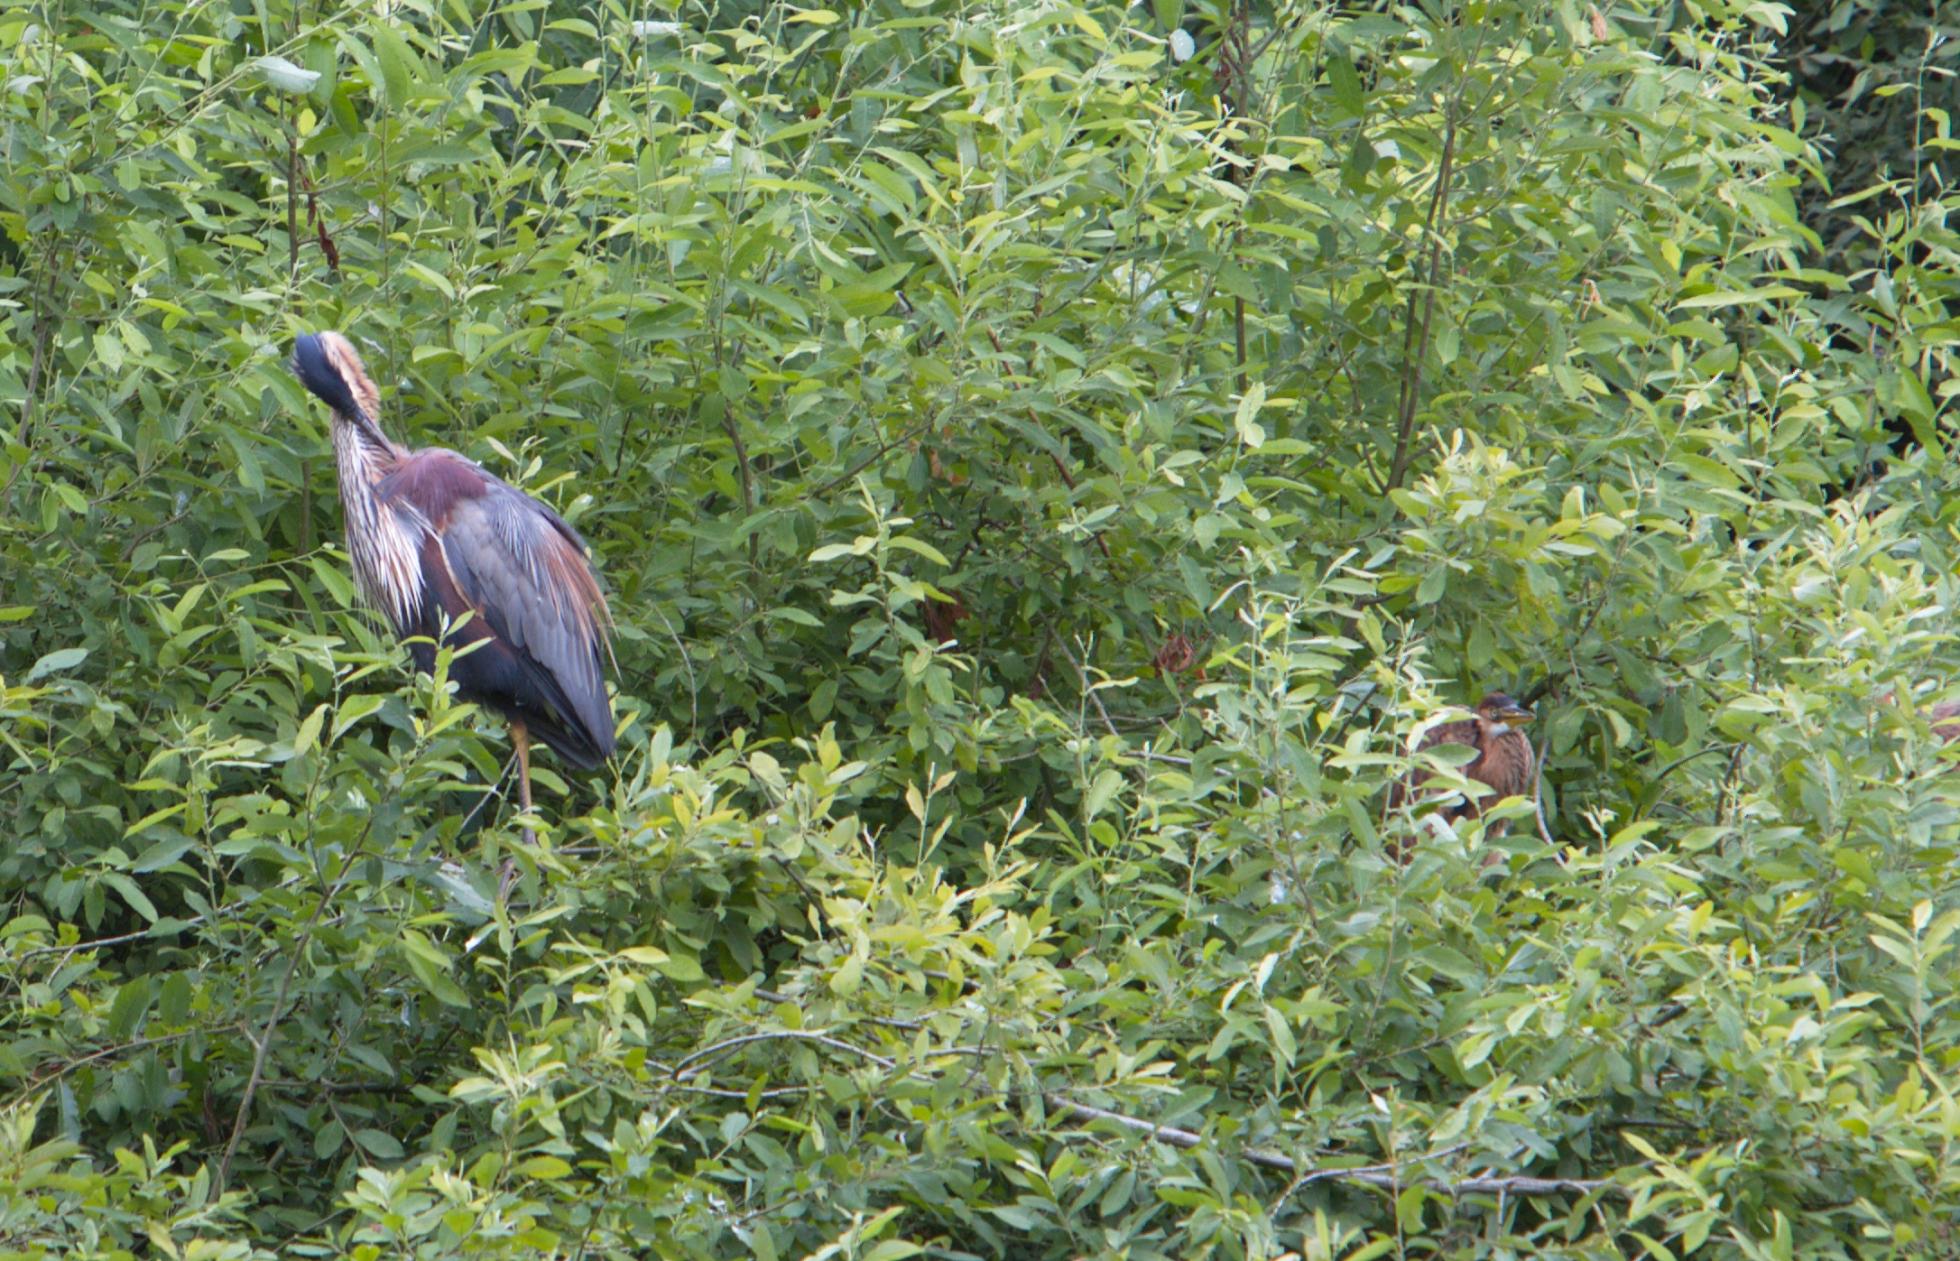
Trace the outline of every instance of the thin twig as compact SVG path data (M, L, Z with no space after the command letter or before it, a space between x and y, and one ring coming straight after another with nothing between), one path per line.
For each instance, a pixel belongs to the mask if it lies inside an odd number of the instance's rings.
M910 1031L916 1031L925 1027L924 1022L897 1018L863 1015L855 1015L853 1019L855 1023L864 1023ZM766 1002L778 1004L797 1004L797 1000L791 996L770 990L758 988L752 991L754 996Z
M902 432L896 437L882 444L838 475L802 496L805 500L820 499L847 483L851 482L861 473L893 450L906 446L926 434L934 426L935 418L921 422Z
M820 1032L800 1030L773 1030L742 1035L719 1042L685 1057L674 1067L673 1076L678 1080L697 1070L690 1067L698 1062L710 1059L747 1044L775 1040L793 1040L813 1042L833 1049L858 1055L886 1069L896 1068L896 1061Z
M1267 1148L1244 1148L1237 1154L1248 1163L1292 1175L1293 1183L1287 1193L1314 1182L1342 1182L1394 1191L1415 1184L1449 1195L1486 1194L1537 1196L1607 1192L1624 1195L1627 1188L1612 1179L1547 1178L1528 1175L1485 1175L1456 1180L1406 1177L1401 1171L1413 1163L1443 1159L1468 1149L1465 1141L1400 1162L1340 1167L1309 1165ZM704 1062L746 1045L779 1040L807 1041L858 1056L888 1070L898 1068L897 1061L821 1032L805 1030L774 1030L738 1035L692 1053L668 1071L675 1083L701 1071ZM1071 1099L1058 1090L1042 1095L1051 1109L1085 1121L1104 1121L1182 1149L1196 1149L1206 1142L1197 1131L1163 1125ZM974 1056L993 1054L994 1049L984 1046L943 1048L931 1054ZM788 995L758 988L753 995L769 1002L794 1002ZM873 1017L867 1021L911 1030L921 1026L915 1022ZM702 1087L687 1088L731 1097L748 1097L750 1092ZM763 1097L775 1097L804 1089L800 1087L773 1087L762 1092Z
M1059 454L1049 450L1049 455L1066 489L1073 493L1076 489L1077 483ZM1004 360L1006 356L998 334L992 327L988 327L985 331L995 351ZM1102 534L1098 532L1090 536L1107 561L1111 559L1110 549ZM1025 409L1031 425L1038 431L1046 431L1032 405ZM1019 389L1011 384L1010 389Z
M297 132L292 120L287 118L288 129L286 221L289 249L289 283L296 283L299 271L298 204L299 149ZM287 109L289 113L294 108L289 102Z
M192 1037L211 1033L212 1029L198 1028L160 1035L143 1037L101 1049L71 1060L66 1060L44 1074L30 1078L23 1089L22 1095L30 1093L51 1081L55 1081L82 1066L121 1054L176 1042ZM22 1096L17 1094L16 1101Z
M1086 676L1086 667L1063 645L1060 650L1077 672L1079 688L1082 694L1093 702L1106 726L1112 735L1121 737L1108 711L1101 701L1096 689L1092 688Z
M517 761L517 754L514 748L500 770L498 777L479 797L476 803L465 816L457 831L457 837L466 836L472 824L488 803L501 797L503 785Z
M1657 791L1668 776L1678 769L1700 758L1713 754L1727 754L1741 746L1721 745L1713 745L1674 760L1649 782L1649 788ZM1658 804L1659 798L1657 793L1654 804ZM1641 817L1645 817L1645 810Z
M1339 1168L1308 1166L1280 1153L1249 1147L1238 1154L1249 1163L1292 1174L1300 1185L1316 1182L1348 1182L1393 1191L1417 1184L1453 1196L1469 1194L1502 1194L1532 1196L1610 1192L1626 1195L1626 1187L1610 1179L1545 1178L1525 1175L1479 1176L1455 1181L1404 1177L1393 1164ZM1180 1148L1191 1149L1204 1145L1203 1136L1190 1130L1160 1125L1110 1110L1076 1102L1054 1091L1043 1096L1051 1107L1084 1119L1106 1121ZM1462 1150L1462 1145L1418 1159L1429 1159Z
M748 535L749 561L752 567L757 563L758 532L752 527L756 509L755 493L750 459L735 416L728 410L723 410L722 425L731 442L736 458L745 516L745 529Z
M52 335L58 322L52 312L59 270L55 264L60 240L52 237L43 255L45 289L34 311L33 344L21 418L17 429L16 444L26 450L33 431L38 402L42 393L44 373L47 369ZM24 459L9 472L4 492L10 496L16 480L31 461Z
M73 954L80 952L98 950L153 936L171 935L204 922L207 917L202 915L180 922L178 926L168 933L157 932L154 925L135 931L103 938L80 941L69 944L33 948L22 952L19 958L24 959L47 954L59 954L63 956L56 967L65 967Z
M1544 812L1542 786L1546 760L1549 750L1550 729L1542 736L1536 752L1532 791L1532 801L1535 821L1540 838L1547 847L1556 851L1557 846L1550 833Z
M131 558L137 547L150 538L183 520L190 513L187 508L161 521L146 528L131 536L126 542L120 554L121 561L126 562Z

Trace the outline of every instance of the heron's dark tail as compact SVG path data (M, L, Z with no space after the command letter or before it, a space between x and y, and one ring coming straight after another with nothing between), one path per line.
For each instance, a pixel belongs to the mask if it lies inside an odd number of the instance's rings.
M296 338L290 365L296 376L308 390L342 415L350 418L365 417L365 412L356 400L351 383L345 378L321 337L313 334L303 334Z
M595 770L613 753L615 745L612 729L589 730L579 721L563 721L556 716L531 713L525 716L526 726L531 736L548 746L563 760L581 770Z

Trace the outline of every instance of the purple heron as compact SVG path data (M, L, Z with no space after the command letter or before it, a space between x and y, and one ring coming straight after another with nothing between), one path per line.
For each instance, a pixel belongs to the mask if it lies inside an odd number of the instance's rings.
M508 719L517 756L521 808L530 809L530 741L535 736L575 768L594 769L614 752L614 720L602 673L602 657L609 649L610 614L579 534L551 509L458 453L437 447L411 451L390 440L378 425L378 394L350 341L336 332L298 337L290 365L304 386L328 405L348 549L360 593L409 644L417 669L433 671L436 638L453 648L479 645L455 660L449 671L460 697L486 706Z

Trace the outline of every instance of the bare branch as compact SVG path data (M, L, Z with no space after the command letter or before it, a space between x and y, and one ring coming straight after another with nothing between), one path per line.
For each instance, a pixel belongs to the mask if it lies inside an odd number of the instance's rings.
M833 1049L858 1055L886 1069L896 1068L896 1061L820 1032L799 1030L773 1030L742 1035L725 1040L693 1053L683 1059L676 1065L673 1076L678 1080L700 1069L690 1068L697 1063L711 1059L744 1045L763 1041L790 1040L813 1042Z
M1453 1181L1406 1177L1395 1164L1338 1168L1306 1166L1288 1156L1265 1149L1247 1148L1238 1154L1249 1163L1294 1175L1297 1186L1317 1182L1345 1182L1394 1191L1417 1184L1451 1196L1470 1194L1501 1194L1535 1196L1562 1194L1626 1193L1624 1186L1613 1180L1546 1178L1522 1175L1480 1176ZM1205 1140L1194 1131L1163 1125L1074 1101L1054 1091L1043 1096L1052 1108L1088 1120L1105 1121L1180 1148L1197 1148ZM1464 1143L1417 1159L1433 1159L1463 1150Z

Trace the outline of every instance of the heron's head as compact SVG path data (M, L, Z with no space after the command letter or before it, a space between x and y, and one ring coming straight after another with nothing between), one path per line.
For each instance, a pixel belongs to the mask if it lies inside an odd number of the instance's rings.
M1533 721L1534 713L1505 692L1493 692L1485 695L1477 707L1478 716L1484 720L1515 728L1521 728Z
M306 388L329 405L338 417L384 441L378 427L378 391L366 374L360 358L350 342L338 332L303 334L296 339L291 364L292 369Z

